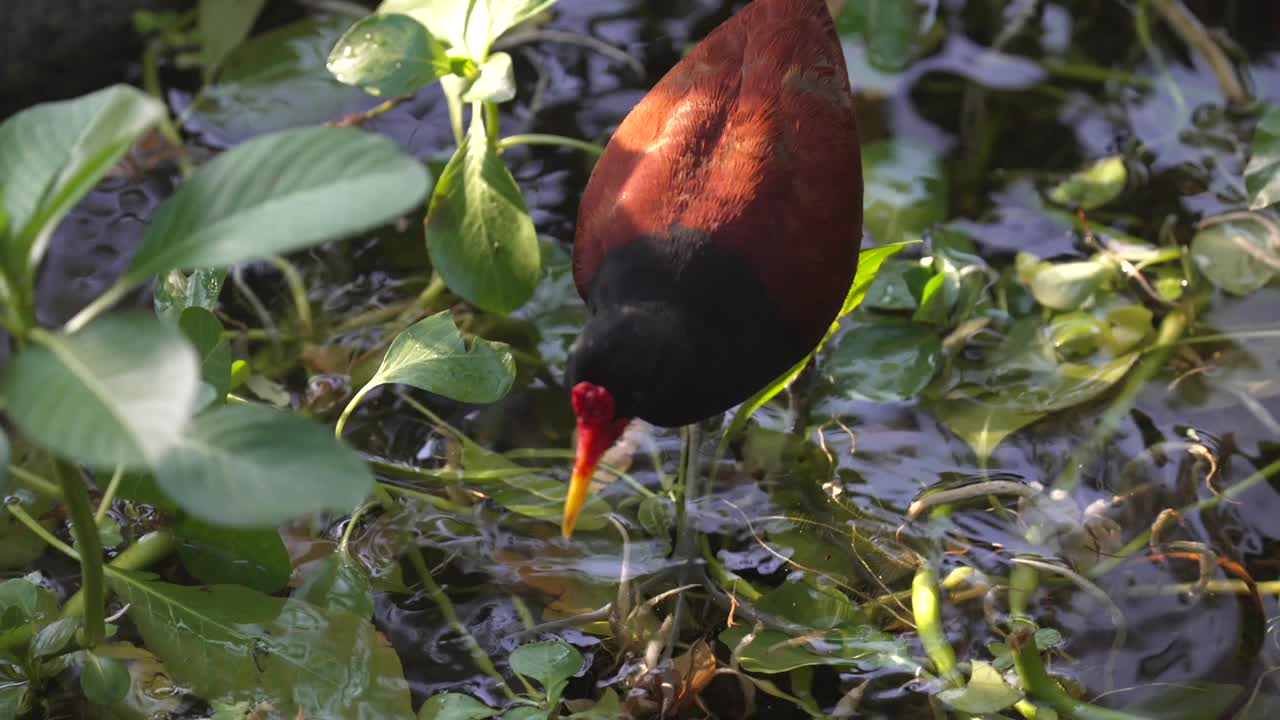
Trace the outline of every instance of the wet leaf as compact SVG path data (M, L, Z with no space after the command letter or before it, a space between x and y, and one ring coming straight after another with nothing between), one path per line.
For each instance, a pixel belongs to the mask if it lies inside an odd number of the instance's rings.
M285 718L302 714L308 718L412 718L408 688L397 654L369 622L350 613L317 608L296 600L280 599L237 586L185 587L147 580L138 575L111 570L107 582L123 601L130 604L129 613L149 648L164 662L173 678L210 701L224 703L270 701Z
M920 239L925 230L945 220L947 209L947 182L938 156L921 145L898 140L877 142L863 147L862 156L865 185L865 208L864 227L879 245Z
M217 408L198 417L184 436L159 462L154 470L159 485L183 510L210 523L223 526L273 528L286 521L324 510L346 511L366 497L374 481L367 466L356 453L338 442L327 428L298 416L257 405L247 404Z
M547 693L549 704L553 705L558 699L569 679L582 670L584 659L576 648L564 642L555 641L526 644L516 648L510 655L509 662L513 671L537 681L543 686Z
M178 270L172 270L158 278L154 293L154 304L157 315L170 320L176 320L186 308L197 307L213 312L217 306L220 293L226 274L225 269L198 269L188 273Z
M327 67L340 82L359 87L373 95L394 97L413 93L432 84L442 76L451 73L450 62L445 49L427 30L423 25L411 17L401 14L372 14L357 22L337 42L328 58Z
M216 402L223 403L230 387L232 358L229 343L223 334L224 329L220 320L209 311L201 307L190 307L183 311L179 319L179 325L199 356L202 380L213 387L216 397Z
M55 621L42 628L32 639L30 650L31 656L36 658L56 655L64 651L67 647L80 625L81 619L77 617L67 617Z
M1250 158L1245 171L1245 187L1250 196L1250 208L1254 210L1265 208L1280 202L1280 107L1273 106L1264 115L1257 126L1250 149Z
M952 688L944 690L938 694L938 699L955 709L962 712L980 715L1000 712L1021 700L1023 696L1022 692L1010 686L991 664L974 659L971 663L971 674L967 685L962 688Z
M35 269L56 226L79 201L114 167L136 140L166 116L166 105L130 86L117 85L67 101L40 104L17 113L0 124L0 178L6 183L0 198L10 228L1 251L12 279L28 277Z
M44 334L40 345L17 354L6 377L7 412L30 438L72 460L98 467L141 467L152 463L177 443L194 409L199 383L198 358L178 329L155 318L132 314L119 314L100 319L74 335Z
M928 385L941 364L942 344L935 329L926 325L893 319L851 322L829 349L822 368L832 384L832 392L843 398L876 402L897 402L913 397Z
M248 529L213 526L184 513L180 515L175 527L178 554L186 570L199 581L206 584L233 584L242 585L266 593L273 593L285 588L291 573L290 557L278 532L275 528Z
M430 697L419 711L418 716L419 720L484 720L498 715L499 711L490 707L470 696L457 693L445 693Z
M1029 287L1036 300L1046 307L1058 310L1072 310L1085 306L1116 274L1115 266L1111 263L1096 259L1086 261L1058 263L1040 263L1032 272Z
M376 100L360 89L338 82L326 67L327 58L336 41L350 25L350 19L330 16L307 19L258 35L237 47L224 61L216 83L207 87L192 107L187 124L221 144L230 146L260 134L319 124L371 106Z
M366 619L373 619L374 599L372 582L368 574L360 564L341 551L334 553L313 572L295 592L293 596L321 608L333 610L342 610Z
M1269 238L1267 226L1259 222L1248 220L1233 220L1213 224L1199 231L1191 242L1191 257L1196 266L1212 284L1234 295L1246 295L1264 286L1274 278L1280 268L1280 238Z
M471 4L470 0L384 0L375 11L379 14L387 14L396 13L410 16L423 25L432 37L436 38L448 45L452 55L467 55L465 36L467 18Z
M461 96L464 102L506 103L516 96L515 76L512 58L506 53L494 53L480 67L480 74Z
M891 311L914 310L918 307L925 285L930 281L930 270L915 261L887 261L876 275L864 302L865 308Z
M464 443L463 462L470 482L488 495L494 502L510 511L535 519L544 520L558 524L561 520L568 487L565 481L539 475L466 439ZM577 525L579 530L587 531L598 530L606 525L611 508L604 500L590 493L583 507ZM482 481L477 473L495 471L492 479Z
M130 676L127 666L115 658L101 657L89 651L83 652L84 662L80 677L81 688L85 695L91 702L101 705L111 705L125 698L129 690Z
M1109 156L1095 161L1052 188L1048 194L1049 199L1056 204L1073 208L1092 210L1105 205L1122 193L1127 183L1127 169L1123 158L1119 156Z
M844 593L835 588L803 581L789 581L765 594L756 604L756 609L820 631L825 631L843 627L855 627L861 619L858 610Z
M796 642L794 638L778 630L765 629L744 647L741 643L752 630L742 625L728 628L720 633L719 640L737 654L741 667L746 671L773 674L788 672L802 667L827 666L865 670L880 667L898 667L909 668L913 666L903 646L886 633L864 626L852 631L816 637L805 643Z
M158 210L124 279L134 285L173 269L229 266L247 260L290 251L351 235L391 220L415 206L429 190L430 178L424 166L386 138L350 128L319 127L287 131L251 140L215 158L191 178Z
M450 312L444 311L416 323L397 337L388 350L377 372L360 394L382 384L405 384L462 402L481 404L495 402L508 394L515 377L515 362L506 345L476 338L469 347L456 326Z
M267 0L200 0L197 7L197 20L201 41L201 58L207 83L216 69L230 53L248 37L264 5Z
M126 643L101 644L95 649L100 656L114 658L124 663L129 671L131 678L129 690L124 699L112 706L106 717L115 720L132 720L180 716L190 703L182 689L176 687L163 664L150 652ZM244 720L242 715L235 720Z
M498 155L496 147L486 134L481 113L473 113L467 136L442 173L431 201L426 223L426 240L432 263L451 289L472 304L491 312L508 313L520 307L531 297L541 275L539 250L535 230L519 187Z
M855 277L840 313L841 317L850 313L858 307L865 299L884 263L890 258L918 241L909 241L886 245L861 251L859 255L858 265Z

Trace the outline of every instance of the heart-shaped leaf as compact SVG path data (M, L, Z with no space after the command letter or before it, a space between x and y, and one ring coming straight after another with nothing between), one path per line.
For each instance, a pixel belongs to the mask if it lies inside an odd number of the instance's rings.
M582 669L584 659L576 648L562 641L551 641L526 644L516 648L511 654L509 660L512 670L520 674L538 681L550 694Z
M105 317L73 335L41 333L39 345L18 353L7 375L5 389L10 417L34 440L68 458L96 467L146 467L177 443L194 409L199 385L199 359L178 329L152 316L122 314Z
M224 526L270 528L314 512L349 509L365 498L374 481L367 467L358 455L339 443L325 427L295 415L256 405L238 405L217 408L198 417L179 441L159 460L154 473L161 488L184 510L211 523Z
M1266 285L1275 277L1280 266L1280 248L1270 239L1267 227L1260 222L1245 218L1225 222L1215 222L1196 233L1191 244L1191 258L1197 267L1213 285L1235 295L1247 295Z
M1265 208L1280 202L1280 106L1273 106L1264 115L1257 127L1250 149L1250 158L1245 171L1245 187L1250 196L1250 208L1254 210Z
M99 656L87 650L84 655L84 665L81 671L80 680L82 691L91 702L101 705L112 705L123 699L128 692L130 684L130 676L127 666L116 658Z
M130 86L116 85L72 100L41 104L18 113L0 125L0 177L6 186L0 199L10 227L3 254L6 265L16 278L25 276L39 263L44 247L58 223L124 155L135 140L166 116L166 105Z
M974 660L971 664L972 669L970 679L965 687L945 689L937 697L943 702L961 712L977 715L998 713L1022 699L1023 693L1010 686L992 665L982 661Z
M520 307L531 297L540 277L540 253L533 223L518 185L498 155L496 145L487 137L481 113L473 113L467 136L442 173L431 202L426 224L426 241L432 263L451 289L472 304L491 312L508 313Z
M856 322L847 327L829 350L824 368L832 383L834 393L847 398L877 402L896 402L912 398L927 385L941 364L942 343L935 329L918 323L886 319L876 322Z
M462 402L482 404L495 402L508 394L515 377L515 362L506 345L481 339L474 339L469 348L447 310L418 322L400 334L389 348L377 372L360 394L379 385L396 383L408 385Z
M359 87L373 95L393 97L412 93L428 86L452 70L445 48L427 31L424 25L407 15L392 13L371 15L359 21L339 39L328 59L327 67L338 81Z
M316 127L281 132L251 140L215 158L178 190L157 212L125 277L125 284L136 284L174 269L229 266L250 259L291 251L347 236L382 224L413 208L427 193L430 179L424 166L388 139L351 128Z

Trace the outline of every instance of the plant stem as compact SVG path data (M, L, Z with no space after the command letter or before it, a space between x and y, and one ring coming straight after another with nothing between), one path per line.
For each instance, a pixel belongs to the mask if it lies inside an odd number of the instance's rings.
M917 626L917 631L927 655L934 663L937 674L945 679L947 683L954 687L961 687L965 682L957 670L957 661L955 652L945 634L941 617L941 595L936 574L927 562L922 562L915 575L912 585L912 613Z
M58 501L63 500L63 494L58 485L19 466L11 464L8 467L8 471L22 482L41 494Z
M1075 720L1141 720L1142 716L1107 709L1071 697L1048 674L1044 667L1034 639L1035 624L1028 620L1019 618L1013 621L1017 627L1009 639L1009 645L1013 652L1014 663L1024 689L1037 700L1046 703L1063 716Z
M100 525L104 521L117 493L123 477L124 471L124 466L117 466L102 497L97 511L95 514L95 524Z
M77 561L81 560L79 554L75 549L64 543L51 533L25 510L19 504L13 503L6 506L10 514L27 528L31 532L40 538L47 544L72 559Z
M369 391L379 386L371 383L368 383L358 390L341 413L335 425L335 438L341 440L347 421L360 401Z
M131 286L122 278L105 292L91 302L68 321L64 325L62 329L66 334L73 334L82 328L103 312L107 310L127 294Z
M294 265L284 258L279 256L271 256L270 261L282 274L288 287L298 319L300 334L304 339L311 339L313 335L313 319L305 282L299 272Z
M379 504L372 502L361 505L355 510L350 517L342 535L338 547L338 551L347 555L351 538L354 530L358 525L363 515Z
M1192 12L1179 0L1149 0L1155 9L1183 40L1200 54L1210 66L1216 76L1224 94L1230 103L1237 106L1243 106L1249 103L1251 99L1241 83L1234 67L1223 51L1213 40Z
M170 530L156 530L145 535L114 558L108 565L108 571L132 571L141 570L151 566L172 554L176 547L176 535ZM63 605L62 617L77 615L83 612L84 604L84 594L82 590L77 592Z
M567 147L579 150L598 157L604 152L604 148L598 144L569 137L551 134L515 134L514 135L503 138L496 143L499 154L519 145L534 145Z
M105 636L105 592L101 541L91 507L87 490L78 469L55 457L53 461L56 476L64 494L64 503L72 524L72 530L80 556L81 574L81 591L85 597L83 630L85 647L92 650Z

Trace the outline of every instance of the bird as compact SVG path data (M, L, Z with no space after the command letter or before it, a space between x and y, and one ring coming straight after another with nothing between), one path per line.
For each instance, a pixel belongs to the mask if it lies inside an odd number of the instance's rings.
M594 167L580 201L572 261L573 281L590 314L570 350L564 378L577 424L576 456L564 507L562 535L571 538L599 461L634 418L661 427L687 426L738 405L812 352L836 319L855 276L862 232L863 190L860 143L848 73L835 23L825 0L755 0L713 30L667 73L622 120Z

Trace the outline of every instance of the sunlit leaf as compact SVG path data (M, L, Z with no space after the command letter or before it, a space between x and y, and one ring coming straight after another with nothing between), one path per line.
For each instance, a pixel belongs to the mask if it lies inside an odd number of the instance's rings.
M940 367L943 345L935 329L927 325L891 319L872 322L864 321L850 323L829 348L822 368L832 384L832 392L844 398L877 402L894 402L912 398L926 386Z
M231 52L247 38L267 0L200 0L197 6L197 20L201 41L201 62L204 67L205 79L209 80L216 69Z
M1250 196L1250 209L1258 210L1280 202L1280 106L1272 106L1264 115L1257 126L1250 149L1250 158L1245 171L1245 187Z
M418 720L484 720L498 715L499 711L490 707L470 696L457 693L443 693L429 698L419 711Z
M477 338L471 341L469 347L456 326L450 312L444 311L416 323L397 337L388 350L377 372L361 393L382 384L405 384L459 401L471 403L492 403L504 397L510 389L515 377L514 359L505 345Z
M155 473L159 485L183 510L210 523L232 527L274 527L286 521L324 510L347 510L362 500L371 490L373 479L368 468L358 455L338 442L327 428L296 415L248 404L216 408L196 418L181 440L156 464Z
M3 252L4 263L15 278L24 277L37 266L50 236L59 222L126 153L134 141L166 116L166 105L130 86L116 85L75 99L37 105L10 117L0 125L0 179L5 185L0 197L10 228Z
M488 57L489 49L498 38L513 27L554 5L557 0L472 0L471 9L468 15L466 30L466 44L472 58L478 62Z
M287 131L249 141L215 158L181 187L157 212L125 277L132 285L173 269L224 266L342 238L389 221L414 207L429 190L430 178L424 166L386 138L350 128L315 128Z
M930 280L930 270L918 262L907 260L901 261L891 260L882 267L868 290L864 304L866 308L873 309L895 311L900 310L914 310L919 306L919 302L925 286Z
M507 53L494 53L480 67L480 74L464 93L462 99L466 102L506 103L516 96L515 74L512 59Z
M965 713L980 715L1000 712L1022 699L1023 693L1009 685L995 668L991 664L974 659L971 663L971 674L968 682L964 688L950 688L938 693L938 699L955 709Z
M1059 205L1088 210L1092 210L1107 204L1122 193L1127 183L1127 170L1124 160L1121 156L1109 156L1095 161L1052 188L1048 194L1049 199Z
M424 26L431 36L439 39L448 45L451 55L467 56L465 37L468 14L472 0L384 0L375 11L379 14L403 14L412 17Z
M545 688L549 698L558 698L568 680L582 670L584 659L576 648L562 641L550 641L526 644L516 648L510 655L509 662L513 671L537 681Z
M282 716L316 718L378 717L392 719L412 718L408 688L398 655L368 621L347 612L321 609L299 601L277 598L238 586L187 587L146 580L137 575L111 570L107 581L123 602L129 603L129 614L149 648L163 661L172 677L210 701L230 703L270 701Z
M864 226L879 246L922 237L922 232L946 219L948 187L939 157L922 144L892 140L873 143L862 148L862 156L865 187L864 203L865 207Z
M180 316L179 325L195 349L200 359L201 378L214 388L217 403L223 403L230 387L232 357L228 340L223 335L223 326L220 320L206 309L199 307L188 307Z
M536 234L521 191L486 134L481 113L474 113L467 136L441 175L431 202L426 224L426 240L432 263L451 289L472 304L491 312L508 313L520 307L531 297L540 277L540 254Z
M1267 224L1246 219L1217 222L1199 231L1191 242L1191 258L1196 266L1212 284L1236 295L1246 295L1268 284L1280 270L1280 238L1269 238Z
M212 526L187 514L182 514L176 523L177 549L184 568L195 578L205 584L232 584L241 585L266 593L274 593L285 587L289 580L291 571L290 557L278 531L273 528L236 528Z
M340 82L360 87L373 95L393 97L413 93L431 84L451 71L450 62L444 47L429 33L423 24L406 15L391 13L370 15L360 20L338 40L328 58L327 67Z
M226 274L225 269L198 269L188 273L178 270L173 270L162 275L156 284L154 292L154 305L157 315L170 320L177 320L184 310L193 307L199 307L211 312L215 310Z
M144 315L122 314L102 318L74 335L43 334L40 345L17 354L6 377L5 394L8 400L8 413L30 438L68 458L96 467L139 467L151 464L177 442L194 409L199 383L199 359L176 327Z
M887 260L911 245L918 243L918 240L885 245L861 251L859 255L858 265L855 277L840 313L841 318L857 308L867 296L882 267Z
M1042 262L1031 273L1029 287L1036 300L1046 307L1058 310L1073 310L1081 307L1094 298L1107 282L1117 276L1117 268L1111 263L1098 258L1085 261L1056 263Z
M90 651L83 652L84 661L80 677L81 688L85 695L91 702L101 705L111 705L124 698L129 689L130 675L127 666L115 658L101 657Z
M371 578L361 565L344 552L335 552L308 577L292 596L321 608L333 610L343 610L366 619L372 619L374 610L374 596Z

